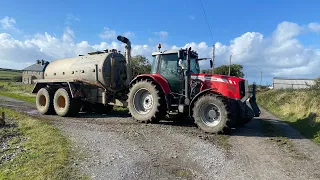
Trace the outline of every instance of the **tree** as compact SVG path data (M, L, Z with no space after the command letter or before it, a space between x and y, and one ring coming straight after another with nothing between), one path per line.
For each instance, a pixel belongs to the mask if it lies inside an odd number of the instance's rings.
M151 72L151 65L149 61L145 56L141 55L136 55L131 58L131 63L133 71L133 77L134 77L140 74L149 73Z
M213 74L228 75L229 71L229 66L227 65L223 65L221 66L220 66L214 69L213 72L210 69L202 70L202 73L209 74ZM243 66L238 64L232 64L230 68L230 74L231 76L242 77L240 78L244 77L243 68Z

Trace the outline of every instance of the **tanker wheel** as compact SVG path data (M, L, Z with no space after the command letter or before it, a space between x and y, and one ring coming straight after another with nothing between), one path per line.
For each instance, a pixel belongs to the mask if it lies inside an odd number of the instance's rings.
M37 109L41 114L46 115L50 115L55 113L53 105L53 98L54 94L51 89L47 88L41 88L38 92L36 96L36 105Z
M128 105L129 111L134 119L135 119L139 122L143 122L146 123L150 122L153 123L157 123L161 120L165 118L166 112L166 102L163 94L161 89L154 84L153 82L145 80L141 80L143 81L139 81L132 86L128 95Z
M59 88L55 93L53 100L54 104L53 102L55 112L60 116L64 116L62 117L69 116L74 116L80 111L81 105L81 101L78 99L72 98L70 91L69 92L68 88Z
M193 108L193 117L198 127L205 132L210 133L229 133L230 129L230 124L232 120L231 118L231 114L228 109L228 104L224 101L222 97L217 96L213 95L204 95L197 100Z

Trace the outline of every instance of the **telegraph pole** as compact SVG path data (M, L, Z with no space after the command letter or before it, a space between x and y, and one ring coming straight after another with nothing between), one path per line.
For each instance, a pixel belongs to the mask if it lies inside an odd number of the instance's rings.
M262 84L262 70L260 73L260 88Z
M231 64L232 54L230 55L229 64L229 69L228 76L230 76L231 72Z

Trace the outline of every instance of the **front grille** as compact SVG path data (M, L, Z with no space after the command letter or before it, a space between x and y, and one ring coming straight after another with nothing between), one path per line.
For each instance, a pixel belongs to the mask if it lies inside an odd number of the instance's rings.
M241 97L245 96L245 81L240 81L239 84L240 95Z

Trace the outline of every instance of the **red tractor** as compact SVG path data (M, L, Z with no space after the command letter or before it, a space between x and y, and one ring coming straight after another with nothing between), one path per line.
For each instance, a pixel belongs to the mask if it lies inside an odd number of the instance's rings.
M197 52L190 49L185 49L171 50L163 52L156 52L152 54L153 58L151 74L140 74L131 81L128 97L128 107L131 114L136 121L156 123L165 118L168 113L175 112L182 116L177 117L189 116L192 117L199 128L208 133L223 133L228 132L231 128L248 123L254 117L259 117L260 111L255 100L255 86L253 86L252 92L249 92L247 79L230 76L211 74L200 74L199 61L206 59L199 59ZM210 65L213 66L213 62L210 58Z

